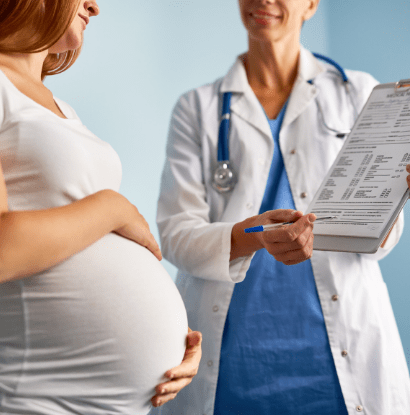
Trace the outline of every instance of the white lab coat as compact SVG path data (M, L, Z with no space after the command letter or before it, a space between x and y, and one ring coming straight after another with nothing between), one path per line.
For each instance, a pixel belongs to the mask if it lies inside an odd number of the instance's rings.
M203 332L203 356L198 374L190 385L180 392L175 400L161 408L162 414L213 415L223 329L234 286L245 278L252 256L229 261L232 225L237 222L258 214L264 193L274 149L271 132L265 113L249 85L242 62L239 58L224 78L184 94L175 107L171 122L157 218L164 257L179 268L177 284L186 305L190 328ZM386 247L371 255L315 251L311 260L335 364L349 414L386 415L410 415L410 384L407 366L385 283L382 278L377 261L386 255L398 241L402 233L403 221L402 216L393 230ZM333 66L320 62L302 48L298 76L291 94L280 134L280 145L296 208L304 212L344 142L325 130L319 116L315 99L318 94L327 124L342 130L353 126L354 110L341 84L340 76ZM231 166L238 172L238 183L231 193L219 194L210 186L216 163L221 94L232 90L230 145ZM359 112L376 82L369 74L346 71L352 83L352 98ZM315 79L315 87L307 83L309 79Z

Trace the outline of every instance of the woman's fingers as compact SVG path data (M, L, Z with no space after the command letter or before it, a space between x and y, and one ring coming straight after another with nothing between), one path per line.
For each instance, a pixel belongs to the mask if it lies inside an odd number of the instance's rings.
M193 377L185 377L181 378L166 382L155 387L156 395L154 396L161 396L173 393L177 393L190 383L191 383Z
M147 239L147 241L146 248L151 251L156 258L160 261L162 260L162 254L158 244L155 239L153 235L150 233Z
M169 394L161 396L155 395L151 400L151 402L154 407L158 407L161 406L171 400L175 398L178 395L175 393L171 393L173 394Z
M197 331L191 331L187 336L186 341L187 345L183 361L180 365L166 372L165 376L171 379L176 379L186 377L191 377L191 378L197 374L198 369L202 354L202 350L201 346L202 340L202 334Z
M202 335L200 332L189 330L186 340L186 349L183 361L180 365L166 372L165 376L172 380L161 384L155 388L157 394L150 400L155 407L162 405L170 400L174 399L179 391L191 383L192 379L197 373L202 353L201 342L202 344Z

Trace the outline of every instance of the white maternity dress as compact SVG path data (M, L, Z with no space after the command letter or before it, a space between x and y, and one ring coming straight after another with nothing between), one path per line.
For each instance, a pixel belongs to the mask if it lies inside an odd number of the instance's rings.
M79 414L83 415L146 414L150 408L150 399L154 394L154 387L161 382L166 371L180 363L184 355L187 330L187 318L182 300L173 282L159 261L145 248L112 232L81 252L48 270L17 281L0 284L0 414L38 415ZM7 187L9 211L46 209L66 205L103 189L119 190L121 178L121 166L119 158L111 146L99 139L86 128L67 104L56 100L67 119L61 118L24 95L0 71L0 158Z

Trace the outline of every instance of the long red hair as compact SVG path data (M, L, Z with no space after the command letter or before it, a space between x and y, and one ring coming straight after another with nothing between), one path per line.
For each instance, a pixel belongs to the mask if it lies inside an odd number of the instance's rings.
M0 0L0 53L34 53L43 51L48 49L58 41L68 29L75 16L80 0ZM68 69L76 60L80 51L80 47L79 49L57 54L49 54L44 63L42 73L42 78L48 75L52 75L60 73Z

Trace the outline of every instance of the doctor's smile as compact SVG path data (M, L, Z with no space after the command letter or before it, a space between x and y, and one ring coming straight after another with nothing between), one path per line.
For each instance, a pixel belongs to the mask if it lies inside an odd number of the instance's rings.
M254 21L259 24L266 25L268 25L276 22L280 20L281 16L261 10L258 10L249 14L251 15L249 16L253 17Z

